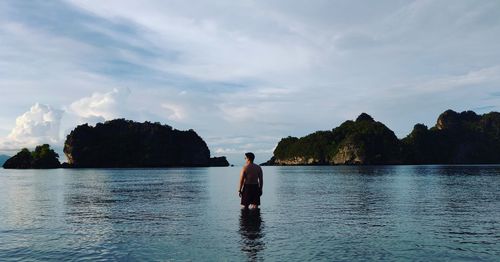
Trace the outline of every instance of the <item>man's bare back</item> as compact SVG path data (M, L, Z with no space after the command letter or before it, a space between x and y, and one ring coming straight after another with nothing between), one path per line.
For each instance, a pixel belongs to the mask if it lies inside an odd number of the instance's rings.
M256 164L252 163L247 163L243 168L244 175L245 179L244 183L247 184L259 184L259 180L262 181L262 170L260 166Z
M238 187L238 193L241 198L241 204L244 209L248 208L253 209L257 208L260 204L260 197L263 191L263 172L260 166L253 163L255 156L253 153L249 152L245 154L246 162L241 171L240 176Z

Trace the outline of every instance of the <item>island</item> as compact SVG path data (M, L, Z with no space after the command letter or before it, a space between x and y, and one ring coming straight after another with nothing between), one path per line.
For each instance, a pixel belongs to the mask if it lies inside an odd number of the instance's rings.
M66 139L63 150L69 162L61 164L58 159L59 155L46 144L39 146L32 152L25 148L5 162L2 167L12 169L69 168L146 168L169 167L208 167L212 166L223 167L230 166L225 156L210 158L210 152L204 140L193 130L182 131L174 129L170 126L157 123L146 122L142 123L123 119L115 119L91 126L87 124L80 125L70 132Z
M193 130L182 131L174 129L170 126L157 123L146 122L142 123L123 119L117 119L96 124L95 127L86 124L78 126L68 135L64 144L64 152L68 160L67 167L78 168L123 168L146 167L193 167L230 166L225 157L210 158L210 152L204 140Z
M33 152L26 148L24 148L19 152L11 158L7 159L3 165L3 168L8 169L44 169L59 168L61 164L58 159L59 155L47 144L42 144L44 145L37 146Z
M350 120L343 123L330 131L318 131L301 138L293 137L287 137L280 140L273 153L273 157L261 165L376 165L399 164L493 164L500 163L500 113L496 112L480 115L472 111L466 111L459 113L448 109L439 116L435 126L430 129L422 124L416 124L412 132L402 139L398 139L392 130L380 122L374 120L370 115L363 113L354 121Z

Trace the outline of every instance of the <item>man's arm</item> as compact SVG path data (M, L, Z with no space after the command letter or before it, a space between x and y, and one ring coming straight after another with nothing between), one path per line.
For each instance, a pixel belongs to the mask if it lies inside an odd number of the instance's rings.
M263 177L263 172L261 168L259 168L260 170L258 178L259 176L259 185L261 194L262 196L263 188L263 182L264 184Z
M241 173L240 171L240 176L238 190L239 195L241 198L241 193L243 188L244 178L245 168L242 168Z

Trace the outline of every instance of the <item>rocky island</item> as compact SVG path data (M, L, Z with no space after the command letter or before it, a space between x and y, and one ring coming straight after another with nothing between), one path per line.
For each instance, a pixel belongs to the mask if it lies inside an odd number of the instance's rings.
M194 167L225 166L229 165L225 157L210 158L210 152L205 142L194 130L181 131L164 124L147 122L141 123L123 119L116 119L103 123L99 123L94 127L85 124L77 127L68 135L64 145L64 152L68 159L68 166L76 168L121 168L144 167Z
M400 140L395 135L390 129L364 112L354 121L349 120L330 131L318 131L301 138L291 137L283 138L278 144L274 152L274 156L263 165L318 165L359 164L363 165L376 164L485 164L500 163L500 113L496 112L480 115L470 111L459 113L451 110L447 110L439 116L436 125L430 129L422 124L417 124L409 135Z
M43 169L58 168L60 167L60 163L58 159L59 155L53 150L52 150L48 144L44 144L36 147L34 151L32 152L26 148L24 148L19 152L11 158L7 159L3 165L3 168L8 169Z
M405 163L416 164L493 164L500 163L500 113L496 112L492 112L482 115L478 115L472 111L466 111L459 113L451 110L447 110L439 116L434 127L430 128L422 124L415 125L412 132L408 136L401 140L402 152L403 152L402 159Z
M64 145L64 151L69 163L60 164L57 154L47 144L39 146L32 152L25 148L5 162L3 168L17 169L62 168L124 168L147 167L190 167L229 166L226 157L210 157L210 152L205 141L193 130L181 131L164 124L147 122L141 123L123 119L117 119L98 124L94 127L86 124L78 126L68 135Z

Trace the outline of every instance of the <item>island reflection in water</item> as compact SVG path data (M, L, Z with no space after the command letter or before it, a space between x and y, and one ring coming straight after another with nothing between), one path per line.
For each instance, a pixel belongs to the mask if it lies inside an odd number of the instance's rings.
M264 167L266 190L262 197L261 209L257 212L240 210L239 199L234 190L238 182L240 168L104 169L12 170L0 169L0 261L55 261L66 260L141 261L224 261L267 260L272 261L363 260L404 261L418 259L429 261L442 260L497 261L500 254L500 190L500 165L484 166L321 166L299 167Z
M239 232L241 236L241 250L247 255L249 259L254 260L259 259L259 252L265 249L265 244L263 240L264 234L262 231L264 224L261 216L260 209L253 210L243 209L242 208L240 218L240 228Z

